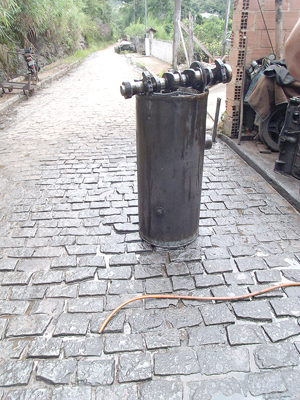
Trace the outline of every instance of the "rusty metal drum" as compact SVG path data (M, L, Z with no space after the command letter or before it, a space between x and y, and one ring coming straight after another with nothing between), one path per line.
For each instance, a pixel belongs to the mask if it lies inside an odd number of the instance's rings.
M175 248L189 244L197 238L198 234L204 156L206 123L207 102L208 92L200 93L192 89L185 89L170 93L155 93L151 95L136 95L136 102L137 168L138 186L139 231L142 239L153 245L168 248Z

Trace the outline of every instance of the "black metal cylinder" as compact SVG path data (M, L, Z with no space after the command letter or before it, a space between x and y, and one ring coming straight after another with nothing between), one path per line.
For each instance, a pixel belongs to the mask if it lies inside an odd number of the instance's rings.
M167 94L140 95L136 96L136 115L138 191L139 223L139 229L141 238L154 245L162 247L175 248L191 243L198 235L203 166L205 143L206 117L208 91L200 94L192 90L180 91Z

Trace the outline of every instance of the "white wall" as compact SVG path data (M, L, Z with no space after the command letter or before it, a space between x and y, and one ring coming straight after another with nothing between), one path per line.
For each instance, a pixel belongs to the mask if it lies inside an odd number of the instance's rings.
M172 64L172 42L154 39L153 38L151 45L151 55L166 62L170 64Z

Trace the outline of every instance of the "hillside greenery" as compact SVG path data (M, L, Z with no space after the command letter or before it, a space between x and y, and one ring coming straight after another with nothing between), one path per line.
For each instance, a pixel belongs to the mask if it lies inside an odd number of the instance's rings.
M4 53L9 49L14 50L21 48L33 46L50 61L63 56L71 54L83 47L87 47L101 42L120 39L124 37L145 36L145 0L0 0L0 62L5 63ZM182 0L182 18L187 26L188 11L191 11L194 18L194 34L215 56L220 53L225 21L226 4L228 0ZM155 37L164 40L172 40L174 12L174 0L147 0L147 27L151 26L156 29ZM207 12L218 15L207 19L200 17L202 12Z

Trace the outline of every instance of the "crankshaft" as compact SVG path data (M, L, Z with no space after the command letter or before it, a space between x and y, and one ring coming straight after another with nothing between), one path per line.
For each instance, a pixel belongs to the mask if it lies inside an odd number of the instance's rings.
M220 59L215 59L215 68L204 67L202 63L198 61L194 61L189 68L181 72L171 70L163 74L162 78L155 76L151 76L149 72L143 72L142 79L132 82L122 82L120 89L121 95L127 99L137 94L150 94L163 92L166 93L172 92L182 87L192 88L202 93L207 89L219 83L227 83L231 81L232 75L231 67L227 64L223 63Z

